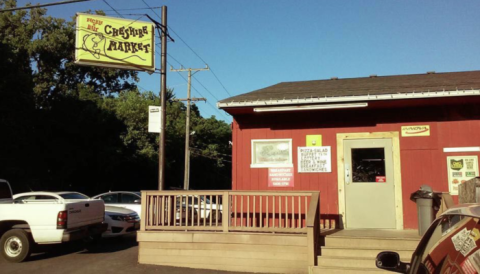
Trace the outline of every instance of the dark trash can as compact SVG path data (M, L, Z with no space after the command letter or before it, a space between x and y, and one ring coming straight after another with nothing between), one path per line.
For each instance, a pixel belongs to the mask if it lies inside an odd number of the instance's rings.
M436 194L435 194L430 186L426 185L422 185L418 191L411 193L410 200L415 202L417 206L418 220L418 231L420 236L423 236L435 218L434 216L435 208L439 208L441 198Z

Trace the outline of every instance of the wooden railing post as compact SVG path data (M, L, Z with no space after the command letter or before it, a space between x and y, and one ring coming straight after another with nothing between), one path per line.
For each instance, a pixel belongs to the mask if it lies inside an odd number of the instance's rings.
M147 200L147 191L142 191L141 194L141 213L140 220L141 218L140 226L141 224L140 230L142 231L146 231L147 212L147 206L146 208Z
M320 232L320 223L319 196L319 192L315 192L317 193L312 193L307 215L307 241L308 262L309 266L317 266L317 261L318 247Z
M229 192L225 192L223 193L222 202L222 222L223 232L227 232L229 231L230 215L230 209Z

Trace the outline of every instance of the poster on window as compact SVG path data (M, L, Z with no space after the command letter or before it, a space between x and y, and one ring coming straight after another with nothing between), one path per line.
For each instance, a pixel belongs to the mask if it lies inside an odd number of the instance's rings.
M271 187L294 187L294 171L293 167L280 167L276 168L269 168L268 171L268 186Z
M322 146L320 147L298 147L298 173L324 173L331 172L331 146Z
M448 156L447 159L448 175L449 187L449 191L451 195L458 195L458 188L459 184L463 183L479 175L478 168L478 156Z

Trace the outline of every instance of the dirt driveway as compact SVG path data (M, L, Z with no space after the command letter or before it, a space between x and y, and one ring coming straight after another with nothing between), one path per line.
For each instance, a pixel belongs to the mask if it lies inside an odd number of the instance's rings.
M137 263L138 251L138 245L135 237L126 237L119 239L111 239L103 240L98 247L91 251L86 250L81 244L51 245L42 249L47 252L33 254L28 261L22 263L16 264L7 263L4 259L0 257L0 273L7 273L11 274L15 273L22 274L30 273L41 274L62 274L69 273L73 274L102 273L162 273L179 274L183 273L188 274L227 273L232 274L236 272L217 271L170 267L166 266L142 265Z

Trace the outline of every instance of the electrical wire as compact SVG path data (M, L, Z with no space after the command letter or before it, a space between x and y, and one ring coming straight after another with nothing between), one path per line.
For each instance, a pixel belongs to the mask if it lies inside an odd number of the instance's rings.
M40 8L43 7L60 5L78 3L78 2L82 2L93 1L91 0L71 0L67 1L63 1L50 3L44 4L39 4L31 6L18 7L5 9L0 10L0 12L14 11L28 9Z
M229 92L228 91L225 86L220 80L213 70L203 58L189 45L188 45L182 37L169 25L168 27L184 44L201 60L205 65L209 66L211 72L222 87L229 96L232 97L231 93ZM148 8L149 7L161 20L161 18L148 4L145 0L142 0Z
M117 9L117 11L133 10L149 10L151 8L126 8L124 9ZM152 10L153 9L159 9L162 7L151 7ZM113 9L111 10L103 10L106 11L114 11Z
M228 118L208 101L205 102L213 108L217 113L221 114L224 118L228 119ZM114 8L105 0L103 0L113 11L121 17L123 18L125 17L121 14ZM156 14L160 20L161 20L160 14L159 16L153 9L153 8L148 5L149 4L144 1L146 0L142 0L142 1L148 8L150 10ZM200 96L205 97L205 96L200 93L194 86L193 88ZM202 85L205 89L210 94L218 101L218 99L211 93L207 90L203 84ZM176 34L189 48L193 51L190 46L187 45L185 41ZM179 73L180 77L181 76L187 83L188 81L184 76ZM194 52L205 64L207 63L202 59ZM157 44L155 46L161 50L160 46ZM173 57L174 60L180 64L181 64L179 61L174 58ZM171 64L167 62L170 66L172 66ZM149 17L146 13L145 16ZM198 78L197 80L196 78L197 82L199 82Z
M215 107L207 100L206 103L216 112L222 116L226 119L228 119L228 117L226 116ZM193 90L197 92L201 97L205 97L202 93L197 90L194 86L192 86ZM179 72L177 72L180 77L182 77L188 84L188 79L187 79ZM167 61L167 64L171 66L172 67L173 65ZM183 66L179 61L175 59L175 61L179 63L179 64ZM158 45L155 46L158 48L160 48L160 46Z
M102 1L109 6L113 11L116 11L114 12L120 16L120 17L124 18L124 16L122 15L114 8L105 0Z

